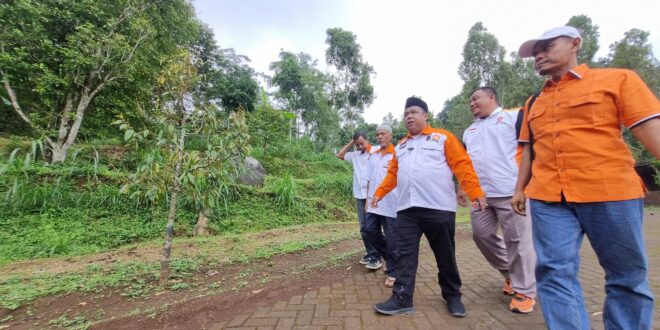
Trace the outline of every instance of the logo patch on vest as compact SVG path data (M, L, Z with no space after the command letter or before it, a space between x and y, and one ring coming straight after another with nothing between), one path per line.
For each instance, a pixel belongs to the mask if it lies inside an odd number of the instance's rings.
M435 133L433 133L433 134L426 137L426 141L432 141L438 143L439 143L440 139L441 136L439 134Z

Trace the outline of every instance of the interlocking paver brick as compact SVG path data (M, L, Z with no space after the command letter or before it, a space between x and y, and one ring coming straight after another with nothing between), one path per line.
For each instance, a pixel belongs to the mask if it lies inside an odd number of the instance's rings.
M296 325L309 325L313 316L313 311L309 310L311 311L301 311L298 313L298 317L296 319Z
M295 322L295 318L280 318L278 321L276 328L278 330L290 329L294 326Z
M539 303L531 314L524 315L511 313L508 309L509 297L501 294L503 281L500 274L489 266L468 235L459 235L457 239L457 261L463 281L462 294L469 315L461 319L449 316L437 282L437 271L434 258L425 240L421 245L415 295L416 313L411 315L387 316L379 315L373 311L373 304L386 300L391 293L391 289L384 287L383 283L386 276L382 271L369 271L356 264L343 280L310 289L302 295L286 297L270 306L256 308L249 313L238 315L230 321L214 324L212 329L254 329L258 328L293 329L379 329L508 329L533 330L546 328ZM604 274L587 240L585 240L581 255L581 266L579 276L583 287L586 305L590 315L591 329L603 329L602 310L604 299ZM655 295L660 294L660 215L647 215L644 226L650 269L649 279ZM660 311L656 310L654 316L654 326L660 327Z
M277 324L278 320L277 318L249 318L249 319L245 321L244 325L247 326L274 326Z
M226 326L229 327L237 327L242 325L250 316L250 314L240 314L230 321Z

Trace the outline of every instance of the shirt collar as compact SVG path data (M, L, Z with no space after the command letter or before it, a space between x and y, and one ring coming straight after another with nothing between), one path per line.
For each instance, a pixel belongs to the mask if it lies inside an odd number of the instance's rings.
M577 66L568 71L562 78L559 82L560 83L561 83L568 80L575 79L581 79L586 75L589 70L589 67L585 64L581 64ZM545 84L545 87L549 87L553 85L552 80L548 79Z
M368 143L365 151L361 152L361 154L364 154L365 152L367 153L371 153L372 145Z
M423 128L419 135L429 135L433 133L434 131L433 127L431 125L427 125L427 126ZM406 136L406 138L412 138L414 137L409 131Z
M571 70L569 70L569 73L573 75L573 77L577 78L578 79L582 79L589 69L587 65L588 64L582 64L575 67Z
M477 117L474 119L475 121L484 120L493 116L502 111L504 109L500 106L498 106L490 115L484 118L479 118Z
M394 153L394 145L391 143L386 147L385 148L381 147L379 151L381 155L385 155L389 153Z

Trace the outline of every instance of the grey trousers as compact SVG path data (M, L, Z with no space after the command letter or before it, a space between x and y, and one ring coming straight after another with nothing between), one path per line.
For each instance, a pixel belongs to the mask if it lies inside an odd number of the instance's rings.
M487 198L488 206L485 211L470 211L474 242L489 263L506 277L510 278L513 289L517 292L532 298L536 296L536 282L535 275L536 255L533 247L531 218L529 214L525 217L518 215L512 209L510 197ZM498 230L501 226L503 236L498 235Z

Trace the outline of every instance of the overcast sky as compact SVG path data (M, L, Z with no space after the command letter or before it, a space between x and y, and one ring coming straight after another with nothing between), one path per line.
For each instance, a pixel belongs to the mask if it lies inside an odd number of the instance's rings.
M660 1L627 0L623 1L599 0L554 0L541 5L536 2L519 0L483 1L457 1L449 5L439 1L408 0L404 1L364 0L193 0L199 18L213 29L219 46L223 48L232 48L251 59L251 66L257 71L272 75L268 68L270 63L277 60L281 49L296 53L306 52L319 61L319 67L325 71L326 28L340 27L356 34L365 60L373 66L377 74L372 83L375 89L376 100L363 114L367 122L379 123L388 112L401 117L405 100L410 95L419 95L429 104L430 110L437 114L446 100L459 92L462 84L456 71L462 59L461 52L471 25L480 20L506 49L507 54L517 49L524 40L536 37L549 28L565 24L572 15L586 14L600 29L600 49L595 58L607 56L609 45L623 37L625 32L633 28L649 31L656 58L660 53Z

